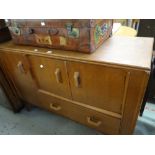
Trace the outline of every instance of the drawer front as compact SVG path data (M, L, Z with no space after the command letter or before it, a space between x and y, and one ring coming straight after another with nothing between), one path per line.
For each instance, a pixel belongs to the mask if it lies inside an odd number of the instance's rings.
M88 126L96 129L104 133L109 134L119 134L120 120L120 119L105 115L105 114L83 107L79 105L74 104L70 102L59 99L56 97L42 93L38 95L40 101L39 106L45 109L55 113L60 114L69 118L80 123L84 124Z
M76 62L68 62L67 65L69 76L71 89L72 91L73 100L86 104L103 109L121 114L123 105L124 104L126 91L129 78L128 79L128 74L125 70L121 69L114 68L102 66L100 65L89 64Z
M29 56L29 61L31 65L31 71L32 75L34 78L38 87L38 89L46 91L54 94L68 98L71 98L71 94L69 86L67 71L66 69L65 62L60 60L47 58L36 56Z

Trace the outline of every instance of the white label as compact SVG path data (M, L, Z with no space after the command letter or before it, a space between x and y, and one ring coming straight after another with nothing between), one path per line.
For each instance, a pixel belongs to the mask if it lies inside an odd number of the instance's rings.
M41 22L41 26L45 26L45 22Z

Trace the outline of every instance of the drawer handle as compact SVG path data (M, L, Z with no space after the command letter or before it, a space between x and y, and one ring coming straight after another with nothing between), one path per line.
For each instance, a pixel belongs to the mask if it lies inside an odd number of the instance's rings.
M74 82L76 87L79 87L80 85L80 73L78 72L74 72Z
M50 108L56 111L57 111L61 110L61 106L53 105L55 104L50 104Z
M26 72L23 65L22 61L19 61L17 65L18 68L21 74L22 73L23 75L23 73L27 73Z
M87 122L92 125L97 127L101 125L102 122L98 120L93 117L87 117Z
M57 83L62 83L62 81L61 72L59 68L58 67L55 71L55 74Z

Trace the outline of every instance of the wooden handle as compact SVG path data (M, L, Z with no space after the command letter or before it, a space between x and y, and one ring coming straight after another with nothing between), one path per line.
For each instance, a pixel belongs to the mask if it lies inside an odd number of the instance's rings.
M96 119L92 119L91 117L87 117L87 122L92 125L98 127L100 125L101 125L102 122Z
M26 69L24 69L22 61L19 61L17 65L17 66L19 70L22 74L27 72L24 70Z
M76 87L79 87L80 85L80 76L79 72L74 72L74 82Z
M57 83L62 83L62 81L61 72L59 68L58 67L55 71L55 74Z
M50 106L50 108L56 111L57 111L61 110L61 106L58 106L51 103Z

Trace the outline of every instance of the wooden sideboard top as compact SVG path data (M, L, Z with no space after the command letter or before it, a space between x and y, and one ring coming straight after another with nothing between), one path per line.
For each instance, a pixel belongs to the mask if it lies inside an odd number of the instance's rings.
M138 37L119 37L114 36L109 39L100 47L93 53L91 54L85 54L77 52L67 51L52 49L36 47L30 46L16 45L11 41L0 44L0 49L1 51L18 52L30 54L45 55L49 57L63 58L73 60L89 61L94 62L101 63L118 65L130 67L134 68L138 68L148 70L150 70L153 48L153 43L154 39L152 38ZM52 51L52 53L50 54L46 52L48 51ZM39 51L35 51L36 48Z

